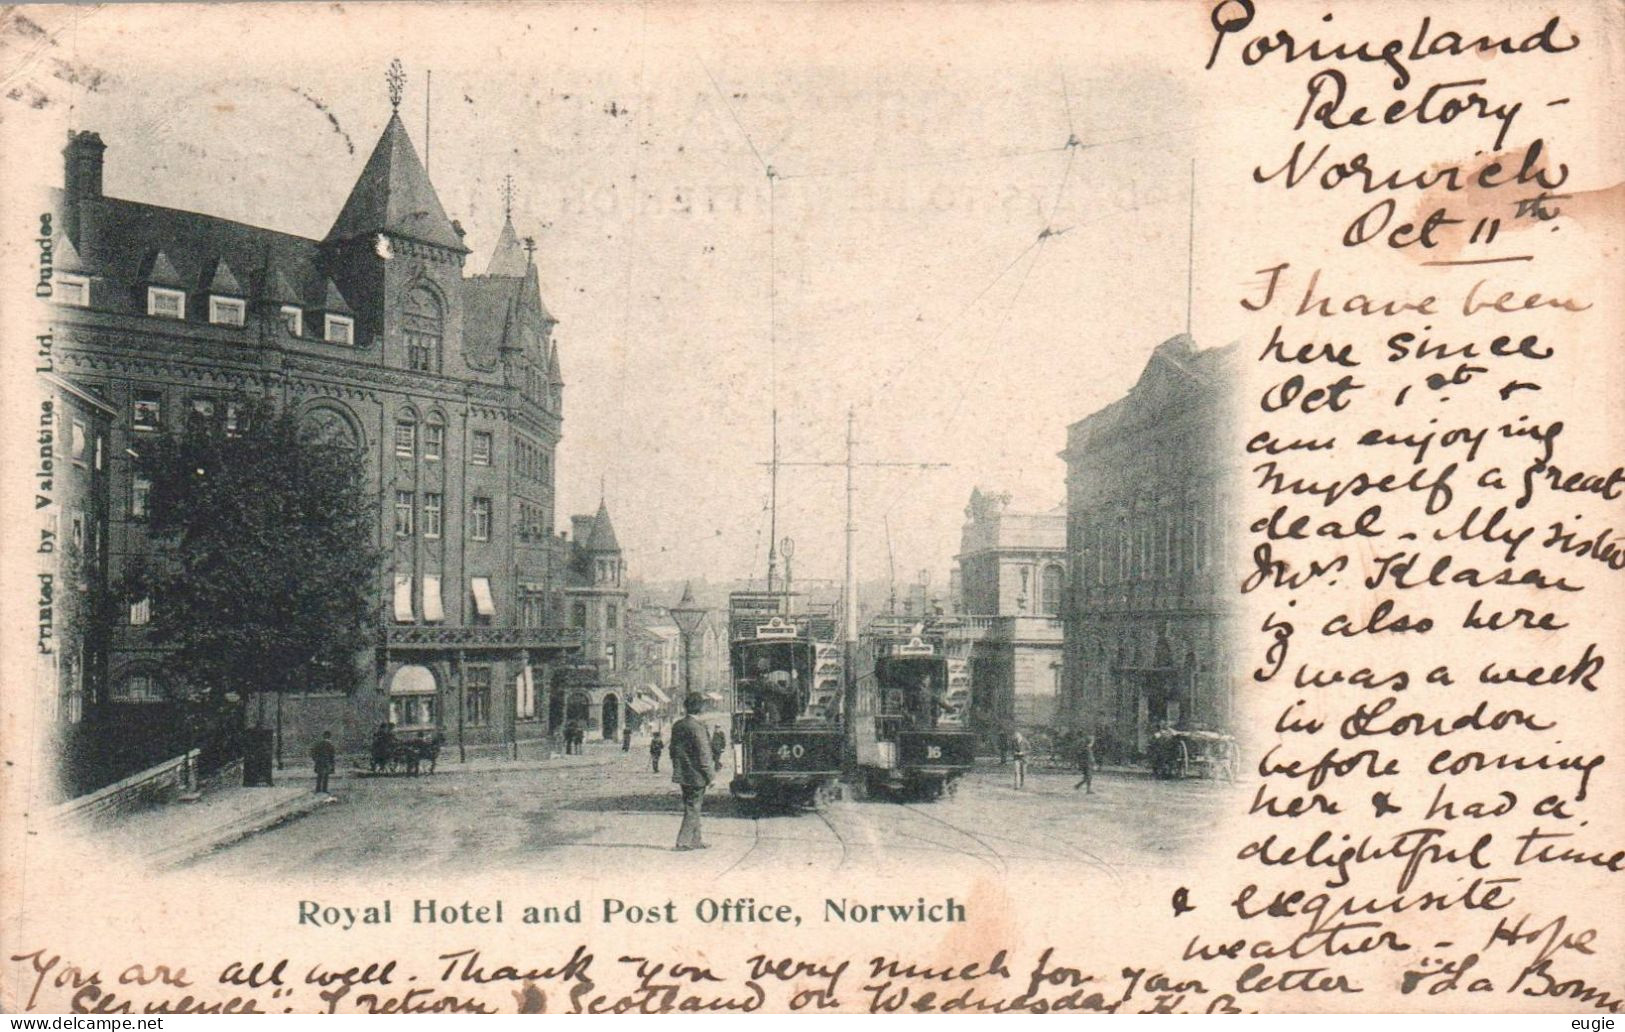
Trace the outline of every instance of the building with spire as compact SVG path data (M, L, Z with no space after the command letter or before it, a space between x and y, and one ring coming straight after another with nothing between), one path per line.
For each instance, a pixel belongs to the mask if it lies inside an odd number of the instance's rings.
M583 635L583 648L559 671L550 700L550 721L574 723L591 736L615 741L627 725L627 714L635 689L630 673L636 666L633 628L629 619L629 589L626 566L606 502L602 498L594 515L573 515L567 571L563 589L569 628Z
M543 303L532 244L514 230L511 207L483 274L471 275L464 229L449 217L397 112L393 112L325 236L316 240L203 214L107 196L101 186L106 143L94 132L70 132L58 212L56 330L62 375L110 408L108 554L112 581L150 550L143 526L148 490L133 468L144 438L198 418L217 421L230 433L248 398L266 398L299 414L313 432L363 453L379 514L375 541L386 554L376 587L377 647L365 660L370 683L352 695L311 693L278 699L276 718L289 756L300 757L311 738L329 729L346 749L363 749L378 723L392 721L400 734L441 732L450 747L509 746L548 734L552 672L582 650L583 630L567 626L564 586L580 586L579 556L614 557L614 570L590 585L608 597L623 571L606 510L573 545L555 530L555 459L562 432L563 385L552 317ZM178 689L158 676L158 654L143 632L151 607L131 604L109 640L105 676L86 688L85 707L103 712L114 725L164 706Z

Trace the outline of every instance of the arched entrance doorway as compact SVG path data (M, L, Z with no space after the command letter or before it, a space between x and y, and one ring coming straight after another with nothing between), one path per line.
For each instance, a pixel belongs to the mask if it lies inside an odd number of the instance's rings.
M620 728L620 703L617 695L613 693L605 694L601 707L601 723L603 739L613 741L618 737Z

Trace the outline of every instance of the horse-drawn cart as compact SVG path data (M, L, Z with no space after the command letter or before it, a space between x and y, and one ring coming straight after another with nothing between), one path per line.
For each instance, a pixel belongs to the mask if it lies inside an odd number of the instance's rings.
M1157 777L1168 779L1199 777L1235 781L1238 774L1238 750L1233 736L1213 731L1162 729L1152 734L1149 744L1149 754L1153 772Z

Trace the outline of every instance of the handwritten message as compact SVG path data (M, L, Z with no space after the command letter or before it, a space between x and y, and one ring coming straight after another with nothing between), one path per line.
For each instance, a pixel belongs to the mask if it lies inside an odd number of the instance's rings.
M1231 299L1243 312L1257 390L1244 399L1249 549L1239 586L1261 617L1253 626L1247 673L1260 713L1245 847L1246 880L1228 891L1234 934L1193 936L1186 959L1253 962L1261 974L1312 992L1443 999L1432 1006L1620 1010L1625 986L1593 980L1617 969L1617 921L1567 905L1625 869L1625 844L1609 826L1619 805L1603 718L1614 704L1618 616L1603 600L1618 597L1625 471L1590 377L1616 360L1603 316L1614 300L1590 281L1583 200L1568 189L1587 172L1573 130L1585 121L1564 79L1595 45L1550 12L1390 16L1349 29L1335 13L1233 0L1214 6L1206 70L1255 80L1259 91L1285 90L1281 131L1249 153L1248 187L1281 221L1253 240L1251 274Z

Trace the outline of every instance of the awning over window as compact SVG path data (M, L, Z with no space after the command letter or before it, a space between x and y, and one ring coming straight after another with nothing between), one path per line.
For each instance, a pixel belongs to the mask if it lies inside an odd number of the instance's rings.
M651 695L662 704L669 704L671 700L668 694L662 690L659 686L651 683L652 684L645 684L642 689Z
M412 601L412 580L409 574L396 573L394 577L394 617L397 622L410 623L414 621Z
M423 592L423 600L424 620L430 622L443 622L445 618L441 588L441 578L437 575L429 575L424 577Z
M495 617L495 607L489 577L476 577L471 579L471 584L476 614L485 617Z
M417 665L407 665L398 669L390 682L390 695L422 695L435 694L438 689L432 672L425 667Z

